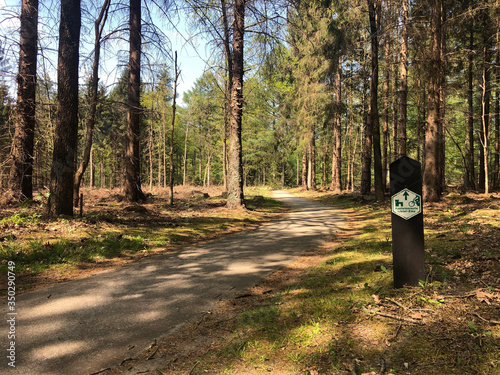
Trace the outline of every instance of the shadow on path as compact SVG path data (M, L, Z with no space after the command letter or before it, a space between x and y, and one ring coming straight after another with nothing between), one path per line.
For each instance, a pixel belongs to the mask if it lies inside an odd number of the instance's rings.
M17 297L16 368L10 373L33 375L71 375L88 374L119 364L123 359L137 355L157 338L171 333L183 324L200 318L203 313L214 308L217 300L232 298L271 273L283 267L308 250L318 246L328 235L341 228L344 218L333 209L308 200L294 197L285 192L275 192L275 197L290 205L293 210L284 220L264 225L254 230L233 234L221 239L187 248L176 253L152 257L86 278L59 284L21 295ZM7 324L2 324L2 348L8 349ZM2 356L0 373L9 373L6 356ZM7 307L5 302L2 307L3 317L7 316Z

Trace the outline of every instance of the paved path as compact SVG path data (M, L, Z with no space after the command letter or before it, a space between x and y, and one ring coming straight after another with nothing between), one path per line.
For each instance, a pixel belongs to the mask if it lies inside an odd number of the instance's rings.
M9 371L5 354L8 348L5 299L2 304L1 344L0 374L55 375L86 375L118 364L125 358L134 356L146 348L154 339L173 332L184 323L198 319L206 312L214 308L218 300L231 298L252 286L269 274L283 267L309 249L319 245L326 236L340 228L343 218L334 210L310 201L294 197L285 192L275 192L275 197L292 206L293 212L282 221L266 224L254 230L229 235L221 239L188 248L175 253L147 258L116 269L86 278L58 284L17 296L16 369Z

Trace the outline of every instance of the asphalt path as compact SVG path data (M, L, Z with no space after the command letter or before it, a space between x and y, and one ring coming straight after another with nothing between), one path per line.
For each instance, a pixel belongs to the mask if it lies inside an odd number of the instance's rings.
M223 238L186 248L177 252L148 258L85 278L58 284L16 296L15 368L8 367L8 357L10 341L7 337L9 328L7 302L3 301L1 308L3 318L0 340L2 347L0 374L53 375L87 375L118 364L125 358L133 357L148 347L154 340L177 330L185 323L195 321L216 307L217 301L234 297L257 283L271 273L285 266L307 251L317 246L330 235L342 228L343 218L339 212L309 200L294 197L282 190L273 195L292 207L292 212L281 221L265 224L256 229L229 235Z

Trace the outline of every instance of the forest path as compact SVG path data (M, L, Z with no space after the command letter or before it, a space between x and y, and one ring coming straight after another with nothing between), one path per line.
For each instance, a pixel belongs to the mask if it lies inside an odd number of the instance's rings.
M0 369L0 373L35 375L87 375L118 364L126 358L133 357L145 349L157 338L171 333L187 322L195 321L214 308L219 300L232 298L255 284L271 273L285 266L309 250L319 245L329 235L342 228L344 221L343 215L335 210L312 201L292 196L285 191L274 192L274 197L288 204L293 210L283 220L263 225L256 229L229 235L224 238L189 247L177 252L148 258L89 277L50 286L18 296L16 302L16 368L10 371L4 355ZM8 348L7 325L2 323L2 349ZM2 316L7 317L7 305L3 302Z

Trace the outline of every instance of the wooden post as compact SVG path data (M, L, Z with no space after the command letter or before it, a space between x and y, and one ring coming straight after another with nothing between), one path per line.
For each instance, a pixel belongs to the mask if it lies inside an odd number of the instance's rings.
M394 162L390 166L391 207L392 215L392 236L394 287L400 288L406 285L413 286L418 286L420 281L425 279L424 248L424 240L422 203L422 187L421 164L417 161L404 156Z
M80 213L80 218L84 217L83 216L83 193L81 193L80 196L80 202L79 207L80 211L79 215Z

